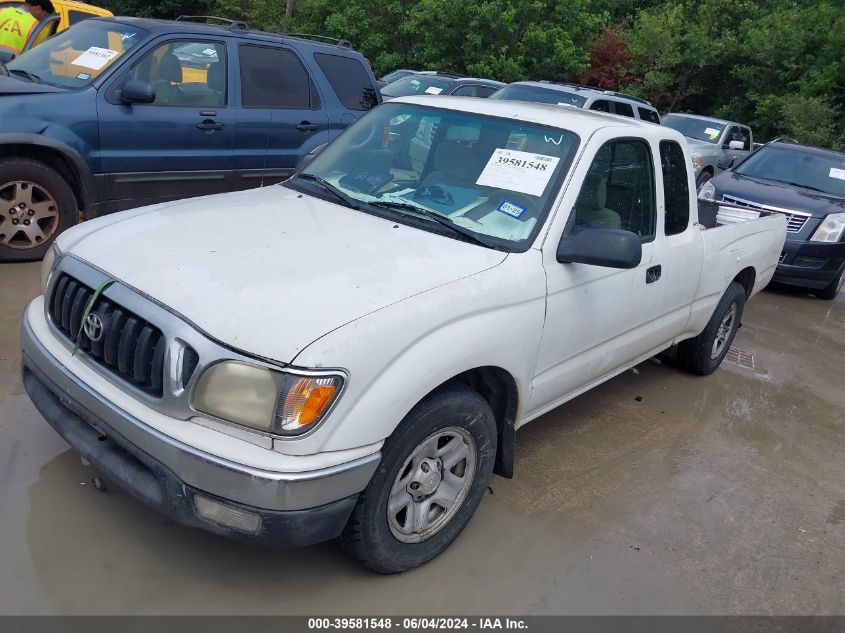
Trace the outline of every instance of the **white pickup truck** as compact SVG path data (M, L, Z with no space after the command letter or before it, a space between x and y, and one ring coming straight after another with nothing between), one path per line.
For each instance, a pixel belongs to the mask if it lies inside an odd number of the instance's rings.
M28 394L50 424L106 477L173 519L230 537L275 546L298 546L338 537L346 550L377 573L399 572L420 565L443 551L466 526L485 493L492 472L512 477L516 428L673 345L682 368L704 375L718 368L740 324L744 303L771 280L784 242L787 221L779 214L720 225L699 222L694 180L684 138L671 129L622 117L547 105L465 98L407 97L372 110L282 185L153 206L88 221L61 235L43 267L44 294L29 304L22 323L23 377Z

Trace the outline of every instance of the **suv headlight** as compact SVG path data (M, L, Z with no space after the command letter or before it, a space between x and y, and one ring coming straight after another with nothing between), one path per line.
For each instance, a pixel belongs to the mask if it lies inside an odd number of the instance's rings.
M272 434L287 436L299 435L315 427L324 419L341 392L344 381L343 376L335 373L322 373L297 374L273 370L237 361L224 361L207 368L199 378L193 395L192 404L196 410L226 420Z
M841 238L845 229L845 213L837 213L833 214L829 214L822 222L813 234L809 241L822 242L838 242Z
M55 243L47 252L44 257L41 264L40 275L41 286L42 292L46 292L47 285L55 263L57 259L61 258L61 253Z
M714 185L708 181L703 185L699 191L698 196L699 200L711 201L715 201L716 190Z

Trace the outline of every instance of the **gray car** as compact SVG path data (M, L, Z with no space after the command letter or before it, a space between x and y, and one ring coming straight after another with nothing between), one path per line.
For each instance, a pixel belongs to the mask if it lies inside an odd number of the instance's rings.
M468 77L441 73L434 74L414 74L403 77L381 88L381 93L385 101L401 96L422 95L445 95L479 97L488 97L506 85L505 83L488 79Z
M747 126L737 123L715 118L689 114L672 113L663 117L662 124L681 132L686 138L690 149L696 180L696 184L699 189L708 181L724 169L719 164L726 165L732 160L734 165L750 153L753 147L753 137L751 129Z

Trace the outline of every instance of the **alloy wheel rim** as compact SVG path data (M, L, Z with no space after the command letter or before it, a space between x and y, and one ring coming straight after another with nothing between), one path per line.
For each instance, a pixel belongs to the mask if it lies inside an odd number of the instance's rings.
M12 181L0 185L0 246L18 249L28 249L35 248L48 241L56 233L59 223L59 212L58 205L54 197L46 188L30 181Z
M387 505L388 523L393 536L403 543L417 543L428 539L445 527L462 505L473 482L477 464L475 441L465 429L458 427L448 427L431 434L412 451L399 470L390 491Z
M737 310L735 302L730 308L721 321L711 352L711 359L716 359L725 349L733 329L734 322L736 318Z

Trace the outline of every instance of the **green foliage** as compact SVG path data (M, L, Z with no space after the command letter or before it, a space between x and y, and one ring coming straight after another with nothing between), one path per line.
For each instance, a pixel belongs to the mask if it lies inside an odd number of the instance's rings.
M92 3L110 10L116 15L122 15L138 17L149 17L173 19L181 15L207 15L215 4L215 0L159 0L150 2L143 0L88 0Z

